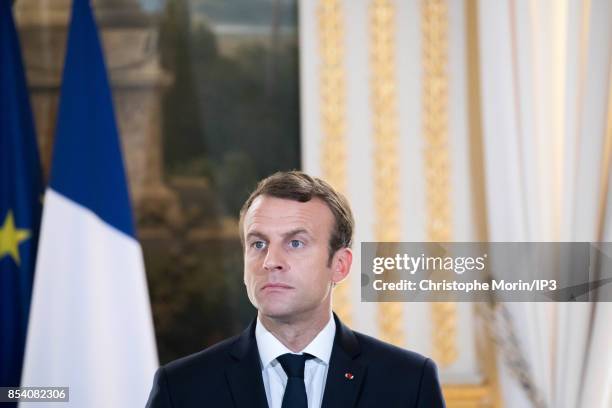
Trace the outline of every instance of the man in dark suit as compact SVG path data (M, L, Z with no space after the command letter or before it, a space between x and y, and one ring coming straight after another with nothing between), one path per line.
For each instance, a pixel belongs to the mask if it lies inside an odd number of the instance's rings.
M332 288L348 275L352 261L351 247L354 222L348 201L322 180L296 171L275 174L260 182L240 211L240 233L244 248L244 279L249 298L258 311L258 316L242 334L224 341L198 353L167 364L157 371L147 407L237 407L303 408L326 407L399 407L438 408L444 405L435 365L430 359L353 331L344 325L331 310Z

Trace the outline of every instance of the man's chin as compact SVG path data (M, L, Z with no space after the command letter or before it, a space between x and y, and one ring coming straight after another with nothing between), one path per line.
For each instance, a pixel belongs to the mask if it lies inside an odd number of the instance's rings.
M279 320L277 319L286 319L291 317L295 314L290 311L273 309L261 308L260 307L259 311L259 315L267 318Z
M267 305L265 306L260 306L258 310L259 316L262 317L278 321L289 321L293 319L297 314L295 310L290 308L277 306L278 307Z

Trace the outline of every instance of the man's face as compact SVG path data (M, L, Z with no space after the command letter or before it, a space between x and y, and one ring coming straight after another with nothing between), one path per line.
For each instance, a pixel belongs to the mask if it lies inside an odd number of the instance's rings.
M347 274L350 267L350 258L346 266L346 250L350 253L349 249L340 249L329 264L329 241L334 222L333 213L321 199L313 199L306 203L266 196L258 196L244 216L245 251L244 258L245 263L244 280L250 300L260 313L266 317L283 321L305 320L328 313L330 308L332 283L340 281Z

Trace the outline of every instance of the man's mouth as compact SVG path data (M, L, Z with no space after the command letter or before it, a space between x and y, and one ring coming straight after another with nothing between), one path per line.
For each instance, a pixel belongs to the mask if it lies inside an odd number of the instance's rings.
M292 289L294 288L290 286L285 284L279 283L268 283L261 288L261 290L283 290Z

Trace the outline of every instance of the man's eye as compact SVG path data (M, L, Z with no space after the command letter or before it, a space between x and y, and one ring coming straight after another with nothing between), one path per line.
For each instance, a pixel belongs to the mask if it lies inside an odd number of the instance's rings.
M261 241L256 241L252 243L251 246L256 249L264 249L265 247L265 242Z
M300 248L304 246L304 243L302 241L296 240L291 240L289 244L291 248Z

